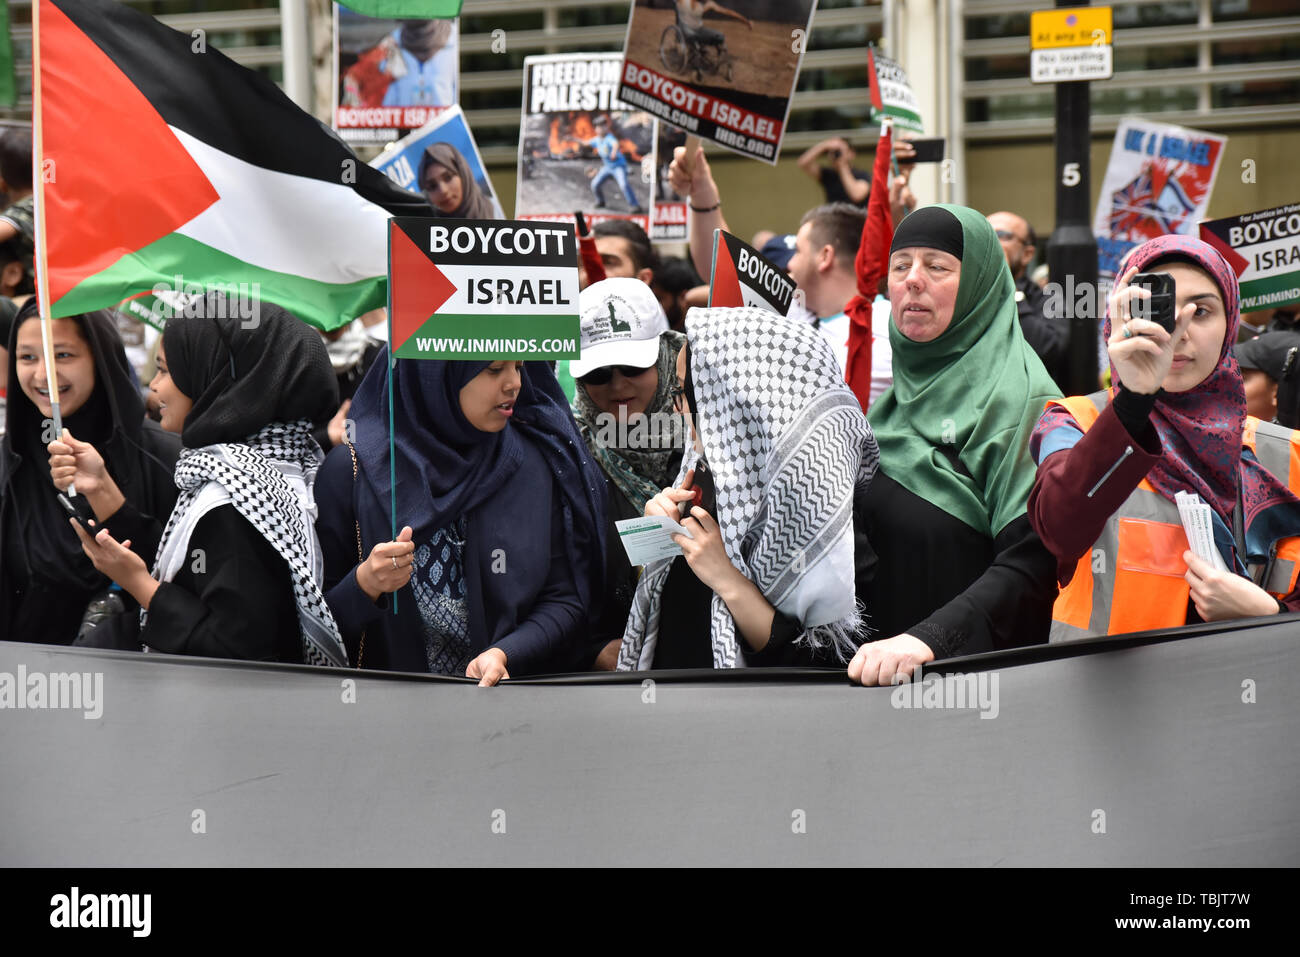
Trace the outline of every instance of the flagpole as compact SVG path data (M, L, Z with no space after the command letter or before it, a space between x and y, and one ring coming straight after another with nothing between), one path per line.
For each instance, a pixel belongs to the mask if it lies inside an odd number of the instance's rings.
M33 138L33 173L35 244L34 253L37 287L38 316L41 324L43 356L55 435L61 440L63 433L60 401L58 397L58 378L53 355L52 327L45 220L43 125L43 100L42 93L40 15L42 0L34 0L32 7ZM76 497L75 486L70 484L66 494L70 497Z
M387 376L387 387L390 457L390 500L392 535L393 542L397 540L395 431L393 378L397 361L393 353L394 343L392 293L393 284L392 275L392 231L394 227L390 219L387 236L389 271L386 295L387 299L388 355L389 368ZM396 589L392 594L392 610L396 617L398 610L398 597Z

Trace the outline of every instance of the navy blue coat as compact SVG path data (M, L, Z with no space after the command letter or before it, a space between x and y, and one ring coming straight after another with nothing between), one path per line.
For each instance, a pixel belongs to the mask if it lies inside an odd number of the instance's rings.
M537 447L525 441L525 459L495 495L466 514L464 563L472 656L494 646L507 654L506 668L512 676L573 670L588 637L588 616L579 597L565 549L564 526L551 472ZM393 615L387 595L373 603L356 582L357 528L354 507L352 460L346 444L331 450L316 478L314 496L319 509L316 526L325 560L325 595L341 629L351 662L356 663L362 630L365 634L363 668L420 672L428 671L421 620L410 584L396 592L399 614ZM365 557L378 542L362 538L362 551ZM398 516L398 527L417 524L412 516ZM522 537L520 529L534 530Z

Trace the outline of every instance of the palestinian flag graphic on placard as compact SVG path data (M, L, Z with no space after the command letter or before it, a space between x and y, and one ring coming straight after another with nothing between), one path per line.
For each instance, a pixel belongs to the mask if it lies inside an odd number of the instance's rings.
M735 236L721 229L715 229L709 300L709 307L732 307L753 306L786 315L792 303L796 285L785 271Z
M387 289L386 224L391 215L428 214L427 205L363 162L325 126L293 104L268 78L238 65L206 44L204 33L180 33L115 0L39 0L34 21L39 71L35 116L43 171L37 183L53 317L112 306L134 297L183 284L224 287L256 282L260 299L276 303L319 328L332 329L385 302Z

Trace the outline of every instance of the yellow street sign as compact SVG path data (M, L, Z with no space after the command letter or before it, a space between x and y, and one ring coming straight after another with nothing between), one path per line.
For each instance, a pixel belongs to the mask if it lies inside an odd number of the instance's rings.
M1112 43L1112 7L1076 7L1036 11L1032 12L1030 29L1031 49L1041 49L1108 45Z

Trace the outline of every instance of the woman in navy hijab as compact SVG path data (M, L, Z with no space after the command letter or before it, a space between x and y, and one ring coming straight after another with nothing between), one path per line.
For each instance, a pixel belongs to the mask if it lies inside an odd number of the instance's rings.
M318 530L325 559L325 590L353 662L357 667L468 676L487 686L512 675L572 670L599 604L603 553L604 479L582 441L550 366L541 362L402 360L392 364L385 349L360 386L352 407L356 439L331 451L317 478ZM393 540L388 403L388 375L392 376L396 427L395 452L397 539ZM388 596L396 591L398 612L393 614Z

